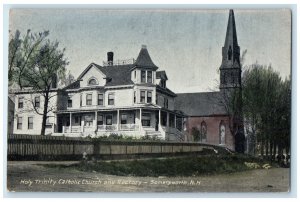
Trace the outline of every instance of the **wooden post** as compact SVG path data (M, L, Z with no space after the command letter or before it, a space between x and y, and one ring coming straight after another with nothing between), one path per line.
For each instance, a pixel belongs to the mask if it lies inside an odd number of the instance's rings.
M83 134L84 130L84 116L81 115L81 131Z
M119 108L117 111L117 131L119 131L119 121L120 117Z
M177 128L176 125L177 125L176 122L176 113L174 116L174 128L176 129Z
M158 125L161 126L161 110L159 110L159 121Z
M140 124L140 132L142 129L142 109L140 107L140 118L139 116L140 120L139 122Z
M98 114L96 110L95 113L95 120L94 131L97 132L97 122L98 118L97 114Z
M70 119L69 132L72 133L72 113L70 111Z

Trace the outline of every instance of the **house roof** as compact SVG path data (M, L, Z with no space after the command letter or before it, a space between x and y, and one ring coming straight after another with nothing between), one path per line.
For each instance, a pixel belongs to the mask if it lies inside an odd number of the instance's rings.
M156 90L159 92L161 92L169 95L173 97L176 97L177 96L174 92L167 88L164 88L158 85L156 85Z
M105 86L109 86L128 85L133 84L132 80L131 79L131 69L133 68L133 64L127 65L119 65L105 66L101 66L97 64L93 63L91 63L80 75L77 80L80 80L91 67L94 66L97 68L106 76L107 82Z
M153 62L151 58L145 45L143 45L137 58L134 64L134 67L139 67L155 70L155 72L158 68Z
M186 114L190 116L205 116L222 115L226 115L227 113L225 107L220 104L221 95L220 92L204 92L202 93L179 93L175 99L175 109L183 111Z
M95 64L96 67L106 75L107 81L106 85L104 86L111 86L124 85L128 85L133 84L133 81L131 79L131 70L133 66L132 64L128 65L124 65L106 66L102 66Z

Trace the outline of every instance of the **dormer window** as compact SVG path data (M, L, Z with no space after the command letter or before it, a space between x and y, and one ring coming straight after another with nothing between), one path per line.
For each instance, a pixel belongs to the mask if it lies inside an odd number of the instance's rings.
M95 78L91 78L88 82L88 85L97 85L98 83L96 79Z

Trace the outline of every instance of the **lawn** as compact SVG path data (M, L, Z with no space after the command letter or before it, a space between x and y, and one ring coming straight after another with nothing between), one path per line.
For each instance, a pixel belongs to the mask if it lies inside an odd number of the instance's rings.
M268 163L267 161L252 157L241 155L227 155L223 156L215 155L210 156L205 156L183 157L160 159L134 160L112 161L86 162L81 162L77 164L67 165L54 165L48 164L43 166L61 169L73 169L90 172L96 172L113 175L124 176L149 176L153 177L162 176L196 176L217 174L238 172L253 169L265 168Z

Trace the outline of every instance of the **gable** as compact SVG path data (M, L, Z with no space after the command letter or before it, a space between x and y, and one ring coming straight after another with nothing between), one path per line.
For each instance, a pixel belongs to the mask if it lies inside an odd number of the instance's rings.
M94 87L95 85L100 86L104 86L106 83L106 79L105 81L106 76L99 68L92 63L92 64L88 66L78 78L79 81L80 79L80 86L83 87L91 86L91 83Z

